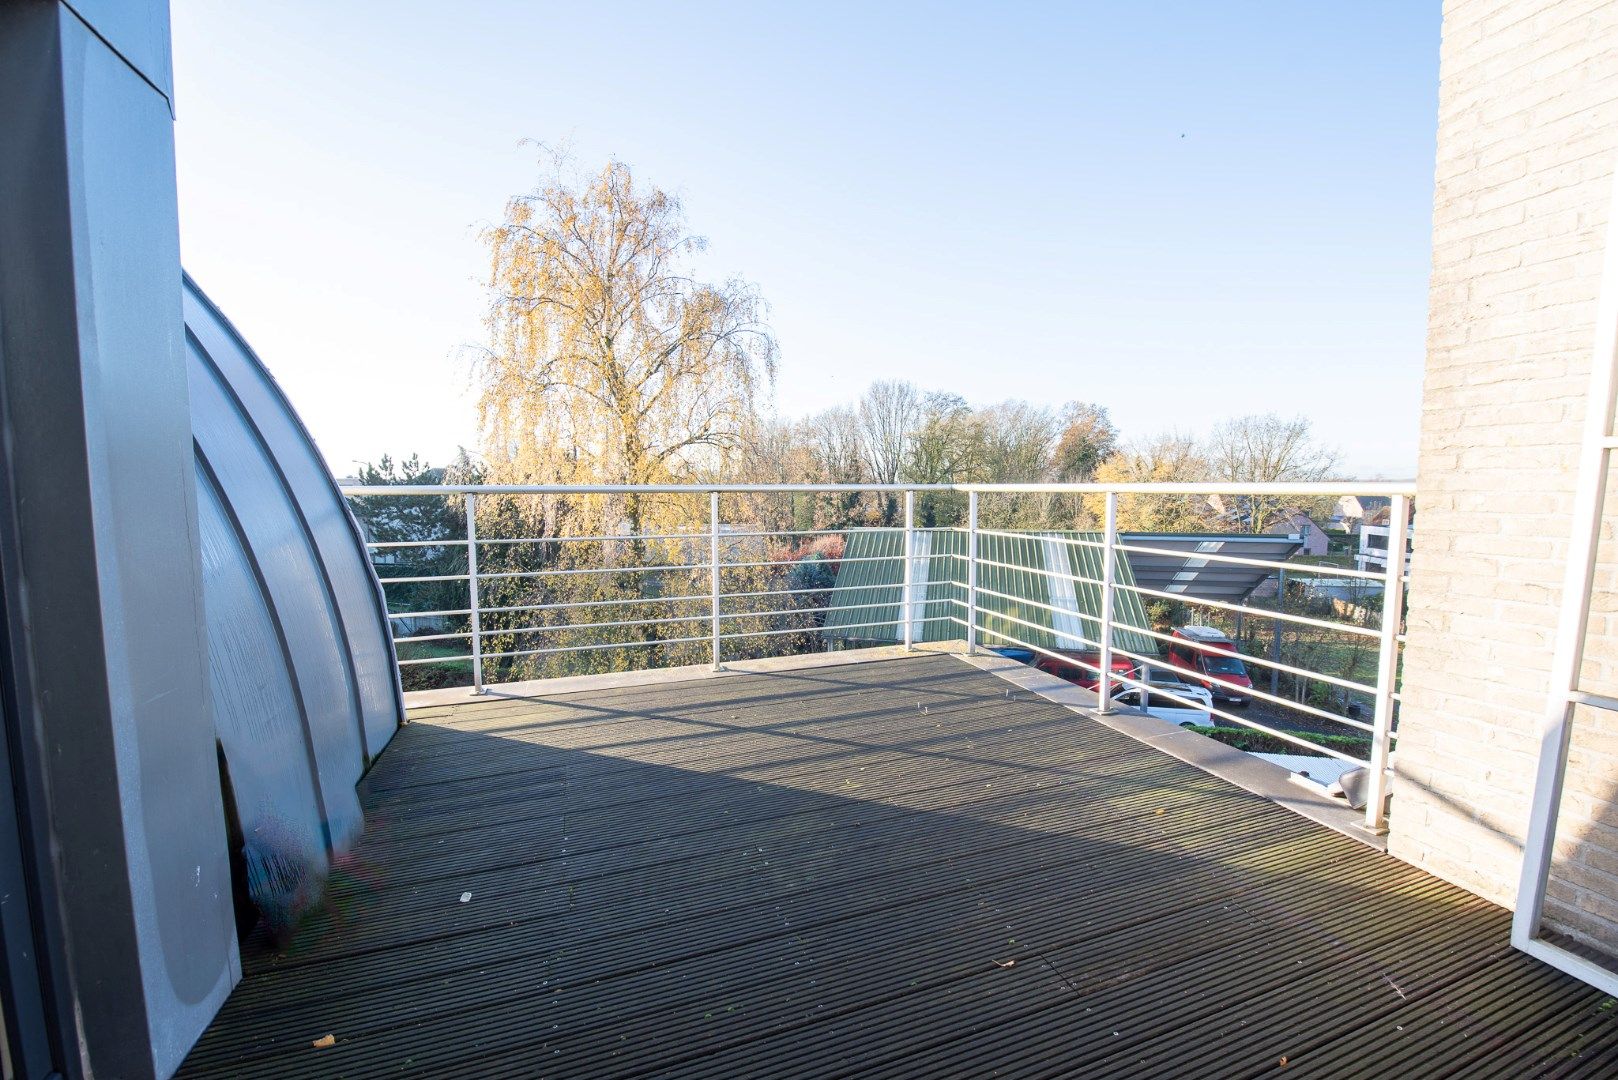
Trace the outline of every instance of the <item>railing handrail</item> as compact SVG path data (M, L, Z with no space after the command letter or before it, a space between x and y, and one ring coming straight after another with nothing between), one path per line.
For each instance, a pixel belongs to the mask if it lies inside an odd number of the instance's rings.
M339 485L345 496L641 494L681 494L862 493L866 492L900 494L904 492L1042 494L1276 495L1316 496L1349 494L1378 497L1412 496L1416 493L1415 481L1369 481L1348 479L1316 482L1207 482L1049 483L739 484L593 484L349 485Z
M1382 572L1124 542L1117 523L1120 495L1209 495L1302 498L1351 494L1389 497L1390 544L1408 535L1414 483L1346 480L1244 484L1218 481L1175 483L879 484L743 484L345 485L339 489L350 497L444 496L464 499L467 528L465 538L369 542L371 550L464 547L467 572L378 578L382 586L464 582L469 608L390 613L390 618L468 615L468 631L403 635L397 642L422 643L467 639L469 655L402 659L399 666L471 661L474 693L484 692L484 661L571 653L707 643L713 669L722 668L724 641L877 628L894 631L908 652L914 647L915 627L942 622L961 625L969 655L989 647L983 636L1095 673L1099 713L1110 712L1115 685L1166 699L1344 761L1361 761L1351 754L1144 681L1146 667L1161 666L1146 645L1113 642L1118 629L1135 631L1145 641L1230 656L1271 670L1270 692L1247 685L1234 699L1282 705L1301 714L1370 733L1367 828L1385 830L1383 778L1393 741L1404 567L1391 557ZM1180 592L1147 587L1118 573L1119 554L1183 558L1198 565L1308 573L1382 584L1384 600L1377 627L1363 626ZM674 533L544 538L479 537L476 525L478 496L561 495L660 494L702 496L708 501L707 523ZM840 585L725 591L724 572L790 566L795 559L723 559L726 538L897 532L903 547L891 555L844 554L837 563L901 563L900 580L860 582L850 587L898 595L875 602L831 603ZM760 530L756 522L730 532L722 518L722 496L782 494L867 493L903 495L903 524L805 530ZM666 564L538 569L481 569L477 552L482 546L571 541L700 541L706 551L674 554L689 561ZM1184 641L1135 622L1116 608L1123 597L1169 600L1237 614L1271 621L1273 654L1267 659L1230 647ZM667 571L707 574L707 593L485 605L481 586L494 581L564 581L592 575L647 574ZM981 496L996 494L1098 495L1104 498L1104 523L1095 539L1059 535L1073 530L1042 528L1011 531L981 527ZM1374 684L1357 680L1358 663L1339 676L1281 661L1281 626L1307 627L1376 643ZM1051 540L1070 548L1100 549L1100 578L1050 565L1020 565L987 556L979 542L986 536ZM483 615L691 603L692 614L666 609L658 617L484 628ZM1281 673L1372 697L1371 722L1277 695L1276 680ZM661 625L677 628L677 636L515 649L516 638ZM1018 596L980 580L980 570L1002 571L1067 584L1064 604ZM916 527L916 494L964 493L966 526ZM726 611L735 600L829 592L823 606ZM964 533L965 551L935 551L917 538L940 533ZM800 615L821 616L808 625L742 630L747 621ZM1095 649L1095 663L1037 643L1037 634ZM882 610L879 621L826 624L825 614ZM1098 615L1074 608L1073 587L1098 589ZM1230 682L1206 671L1188 678L1206 686ZM963 593L965 597L928 595L935 583ZM938 579L931 568L941 563L963 573ZM1011 606L1002 612L980 605L983 596ZM1129 661L1127 674L1113 671L1113 656ZM926 613L939 603L966 615ZM1048 611L1050 626L1021 616ZM685 628L705 622L707 634L690 635ZM1057 624L1057 616L1074 616L1073 630ZM485 637L508 647L486 651ZM897 609L897 625L885 613Z

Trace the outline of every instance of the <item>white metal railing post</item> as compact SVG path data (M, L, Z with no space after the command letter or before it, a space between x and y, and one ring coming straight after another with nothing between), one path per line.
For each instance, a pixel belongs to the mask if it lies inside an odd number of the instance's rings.
M903 645L906 652L913 651L913 632L914 610L913 596L914 534L914 491L906 490L904 494L903 563L903 600L901 608L903 623Z
M484 693L484 679L482 661L477 529L476 524L476 493L467 492L464 498L466 521L470 635L473 678L472 694L479 695Z
M966 637L967 651L969 655L977 653L977 624L978 604L977 593L979 546L978 519L978 492L972 489L968 494L967 608Z
M1390 505L1388 553L1379 641L1378 666L1371 750L1367 766L1368 774L1365 828L1379 834L1387 831L1386 799L1388 766L1393 727L1399 652L1398 633L1403 609L1406 551L1409 526L1409 498L1403 494L1393 496Z
M1103 714L1112 712L1111 670L1113 650L1112 632L1114 616L1116 565L1117 492L1109 491L1105 496L1101 598L1097 693L1097 710Z
M722 670L721 643L721 582L719 532L720 522L720 493L716 490L710 492L710 530L711 626L711 662L713 671Z

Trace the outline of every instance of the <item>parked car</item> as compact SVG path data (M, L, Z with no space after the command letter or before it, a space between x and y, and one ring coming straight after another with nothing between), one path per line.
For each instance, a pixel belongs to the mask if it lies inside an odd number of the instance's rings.
M1175 629L1168 650L1169 662L1182 670L1181 679L1206 687L1217 701L1228 701L1239 707L1250 705L1252 681L1241 659L1235 655L1236 646L1224 632L1213 627L1189 625Z
M1116 694L1114 700L1118 705L1142 709L1148 714L1185 727L1211 725L1212 718L1208 708L1193 708L1184 702L1157 692L1146 692L1138 688L1131 688ZM1162 688L1180 698L1191 696L1180 691L1194 689L1182 686L1176 689Z
M1100 655L1098 650L1058 650L1063 659L1042 654L1034 665L1037 669L1057 676L1089 690L1095 691L1099 684ZM1111 662L1111 670L1116 675L1131 679L1135 673L1135 663L1124 657L1114 656ZM1114 679L1111 690L1115 693L1124 686Z
M1214 703L1212 693L1205 687L1185 682L1180 671L1175 668L1152 667L1147 670L1140 680L1149 684L1152 689L1159 690L1195 701L1204 709L1211 709Z

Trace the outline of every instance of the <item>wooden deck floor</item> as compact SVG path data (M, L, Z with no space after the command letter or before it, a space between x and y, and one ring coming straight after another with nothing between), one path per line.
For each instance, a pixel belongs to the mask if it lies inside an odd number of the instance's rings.
M243 981L186 1062L185 1076L1038 1076L1519 1076L1618 1074L1618 1017L1610 999L1508 948L1505 911L1096 724L945 656L531 699L489 700L417 712L367 781L368 834L321 915L280 954L249 942Z

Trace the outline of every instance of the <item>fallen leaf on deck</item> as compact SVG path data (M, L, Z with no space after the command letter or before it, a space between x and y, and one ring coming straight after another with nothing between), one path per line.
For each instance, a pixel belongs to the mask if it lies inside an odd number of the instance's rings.
M459 903L468 903L472 898L472 893L468 891L461 894L459 898Z
M327 1034L312 1041L312 1047L318 1049L330 1048L335 1045L335 1036L332 1034Z

